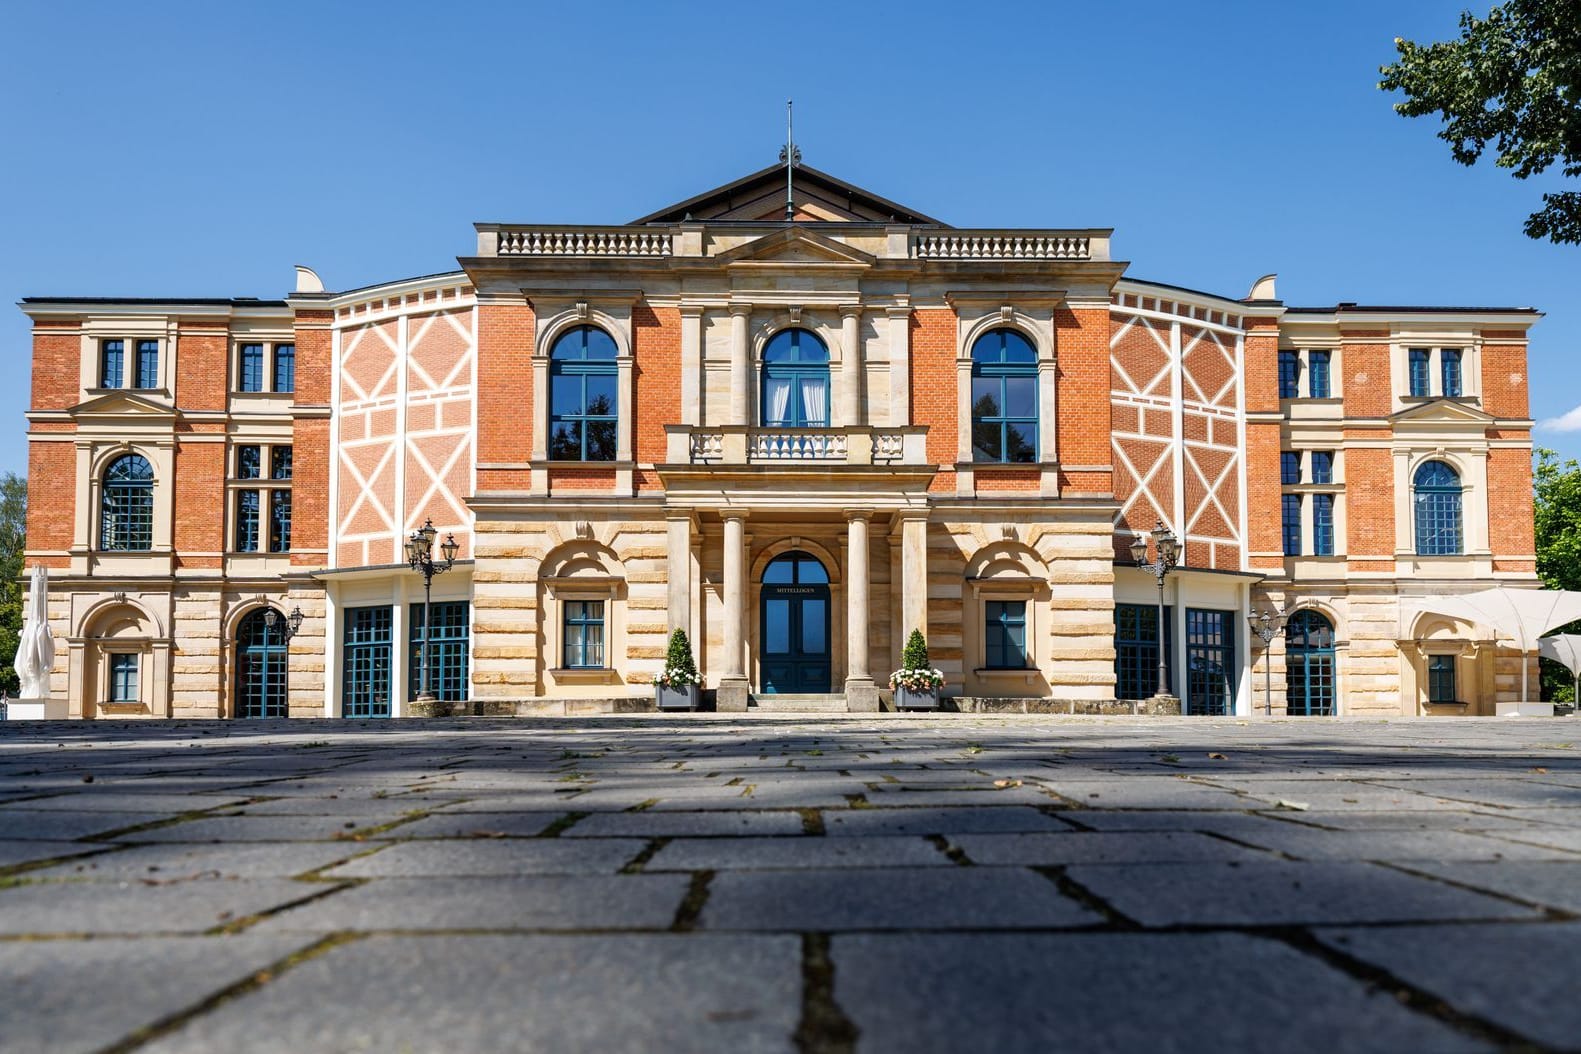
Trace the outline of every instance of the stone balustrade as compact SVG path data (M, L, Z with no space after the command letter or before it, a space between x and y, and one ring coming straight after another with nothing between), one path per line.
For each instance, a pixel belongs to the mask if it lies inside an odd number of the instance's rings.
M700 427L667 425L667 459L671 464L720 465L770 464L871 465L926 465L925 427L876 427L858 426L818 429L735 426Z
M1084 233L1036 231L1006 229L917 233L912 243L912 255L917 259L1010 260L1093 260L1093 238Z
M479 233L492 236L494 255L503 256L631 257L669 257L672 253L672 237L668 230L610 226L535 226L531 227L501 227Z

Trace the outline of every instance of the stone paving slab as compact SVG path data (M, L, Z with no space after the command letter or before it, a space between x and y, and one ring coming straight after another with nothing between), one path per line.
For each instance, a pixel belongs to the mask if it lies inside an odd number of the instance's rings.
M227 1051L293 1054L314 1050L357 1051L713 1051L743 1054L792 1051L801 995L800 940L793 936L695 935L574 936L376 937L336 948L299 966L256 993L231 1002L144 1048L150 1054Z
M1018 805L1001 806L850 809L823 813L823 824L827 834L834 836L907 835L1007 832L1069 832L1073 827L1033 807Z
M253 841L345 841L367 836L365 832L384 824L369 818L346 819L336 816L264 816L241 815L197 818L170 825L123 835L120 840L139 842L197 842L230 843Z
M962 850L975 865L1060 865L1080 863L1171 863L1197 861L1241 860L1254 861L1268 859L1267 855L1209 835L1189 832L1074 832L1067 834L964 834L949 837L951 845Z
M637 874L478 878L383 878L269 917L256 927L256 932L294 932L464 930L553 930L669 929L691 882L685 874Z
M714 877L699 925L709 930L786 930L799 931L1005 929L1075 927L1102 922L1101 915L1060 894L1053 882L1032 871L1013 868L954 867L735 872L722 872Z
M1110 903L1125 915L1149 926L1198 925L1252 926L1434 920L1469 920L1534 917L1534 910L1369 863L1326 861L1270 861L1266 862L1196 862L1166 866L1076 865L1067 870L1070 877Z
M7 868L49 859L72 857L104 851L107 847L103 845L66 841L21 840L17 841L0 841L0 868Z
M0 889L0 935L81 934L200 933L322 892L332 887L280 879L194 881L154 886L135 881L112 884L93 882L36 882Z
M580 820L564 831L560 837L630 837L791 836L803 834L806 826L800 813L793 811L768 811L670 812L649 810L635 813L595 813Z
M249 842L225 844L161 843L120 847L89 857L25 873L29 880L66 879L127 882L146 881L170 882L206 878L288 878L323 868L367 850L367 846L353 842L335 843L311 842Z
M99 836L130 827L171 818L172 813L160 811L136 812L98 812L27 811L13 807L0 810L0 840L34 840L67 841Z
M15 809L31 812L66 812L82 814L103 812L147 814L162 813L172 816L194 811L241 806L249 800L245 795L171 794L137 791L127 788L60 794L50 797L29 799L10 803L1 813Z
M895 837L850 837L816 839L794 838L738 838L678 839L665 845L648 861L645 870L749 870L795 868L841 868L921 866L952 866L952 862L933 844L921 838Z
M1423 872L1464 885L1561 910L1581 913L1581 860L1565 861L1511 861L1491 863L1415 861L1407 865L1411 870Z
M1563 850L1452 830L1330 831L1286 823L1234 834L1239 840L1300 859L1315 860L1374 860L1383 861L1537 859L1571 858L1581 862L1581 858Z
M244 979L311 942L309 938L245 936L194 938L147 937L138 939L104 938L87 941L0 942L0 989L5 1007L0 1019L0 1041L8 1054L52 1054L103 1049L126 1035L194 1005L208 995Z
M647 842L634 839L524 839L468 840L416 841L396 844L325 872L326 877L502 876L513 875L613 875L648 846Z
M861 1031L862 1052L1071 1050L1092 1054L1193 1054L1204 1051L1277 1051L1283 1054L1385 1054L1474 1051L1492 1049L1407 1010L1390 996L1276 942L1239 935L836 935L831 941L836 1000Z
M540 834L563 817L565 813L470 813L435 814L404 824L393 832L394 836L406 839L501 837L532 837Z
M1581 975L1581 922L1511 926L1482 924L1426 927L1317 930L1317 937L1334 948L1373 965L1536 1042L1572 1049L1581 1044L1581 1001L1575 998L1576 978ZM1489 963L1512 963L1513 969L1489 969Z

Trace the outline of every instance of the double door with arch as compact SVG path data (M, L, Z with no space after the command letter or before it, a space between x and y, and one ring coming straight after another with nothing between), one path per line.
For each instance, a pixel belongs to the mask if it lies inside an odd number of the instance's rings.
M824 693L831 691L832 679L829 576L817 558L798 550L778 556L763 571L760 586L760 691L766 694Z

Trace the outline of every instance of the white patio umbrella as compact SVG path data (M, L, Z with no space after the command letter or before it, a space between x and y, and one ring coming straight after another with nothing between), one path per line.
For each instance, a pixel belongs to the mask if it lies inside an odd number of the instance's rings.
M1575 679L1575 689L1573 700L1576 706L1574 713L1581 716L1581 635L1573 634L1558 634L1539 638L1539 655L1561 663L1570 671Z
M1496 587L1465 595L1424 598L1420 603L1423 610L1481 623L1493 629L1498 638L1512 640L1524 656L1536 649L1539 638L1558 627L1581 619L1581 592L1575 591ZM1528 700L1528 663L1522 662L1522 704Z

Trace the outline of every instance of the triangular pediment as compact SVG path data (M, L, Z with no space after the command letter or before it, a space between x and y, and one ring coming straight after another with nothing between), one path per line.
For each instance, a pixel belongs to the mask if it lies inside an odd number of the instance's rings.
M735 247L716 256L715 261L724 264L749 264L756 265L869 267L875 263L875 257L832 238L799 226L792 226Z
M172 407L131 391L113 390L86 400L72 409L72 415L79 417L103 417L148 416L169 417L176 413Z
M1492 416L1468 404L1452 399L1436 399L1398 412L1391 417L1396 426L1409 425L1433 426L1452 425L1485 426L1495 420Z
M948 226L919 212L808 166L800 165L794 169L790 190L795 222L855 222ZM784 222L787 190L786 171L783 165L775 165L669 206L636 220L632 224L667 224L688 221L721 221Z

